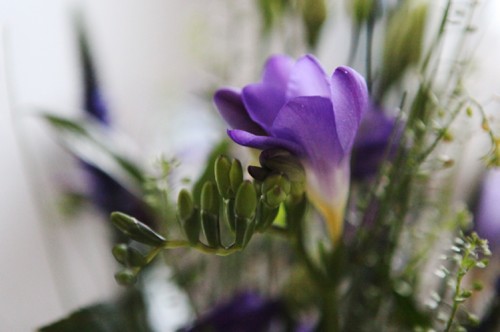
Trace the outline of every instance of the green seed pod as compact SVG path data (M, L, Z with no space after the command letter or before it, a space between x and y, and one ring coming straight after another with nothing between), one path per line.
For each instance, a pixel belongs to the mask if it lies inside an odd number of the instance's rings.
M141 243L153 246L159 246L163 245L166 241L164 237L154 231L146 225L142 223L136 219L123 213L117 212L113 212L111 215L111 220L114 225L127 236L131 239Z
M235 158L232 162L230 171L229 175L231 188L233 193L236 193L239 187L243 181L243 173L242 166L240 161L236 159Z
M254 185L250 181L246 180L240 186L236 194L234 211L236 216L240 218L251 219L254 217L257 204L257 200L256 191Z
M231 163L227 157L221 155L216 159L214 168L216 185L220 194L223 198L228 199L232 197L231 184L230 179Z

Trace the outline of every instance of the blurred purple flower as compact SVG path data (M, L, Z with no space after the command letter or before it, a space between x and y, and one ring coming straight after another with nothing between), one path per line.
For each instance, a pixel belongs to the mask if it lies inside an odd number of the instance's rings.
M203 332L207 331L220 332L279 332L283 331L306 332L312 332L313 328L306 325L298 325L290 316L286 309L285 305L282 301L275 299L269 299L252 292L245 292L237 295L228 301L220 304L207 314L196 321L193 326L179 330L182 332Z
M327 75L316 59L311 55L304 56L295 62L290 57L277 55L269 58L265 66L261 82L245 86L242 90L224 88L217 91L214 97L215 103L221 115L231 128L228 133L232 140L241 145L260 149L279 148L287 150L299 157L306 171L308 197L322 214L328 225L331 238L335 243L342 234L344 211L349 189L349 166L351 152L361 117L368 104L368 94L365 81L357 72L348 67L338 67L331 77Z
M107 216L114 211L120 211L132 215L140 220L150 224L151 216L145 203L119 183L114 178L97 167L84 161L81 161L83 169L87 172L87 194L91 202L102 212ZM80 27L79 35L80 57L82 67L83 89L83 105L85 113L104 126L109 126L109 112L102 98L93 63L82 27Z
M476 212L475 219L475 229L479 236L488 240L493 251L500 249L500 169L489 170L484 177Z
M351 177L355 180L363 180L375 176L385 159L393 157L397 149L402 132L401 128L397 128L396 119L386 115L380 107L372 105L363 116L353 147L351 163Z

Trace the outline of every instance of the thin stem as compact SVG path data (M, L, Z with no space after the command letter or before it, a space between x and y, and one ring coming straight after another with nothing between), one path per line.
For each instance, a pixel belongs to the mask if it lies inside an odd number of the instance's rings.
M366 79L368 91L371 93L372 89L372 48L373 36L375 20L373 13L367 21L367 26L366 49L366 59L365 57L366 65Z

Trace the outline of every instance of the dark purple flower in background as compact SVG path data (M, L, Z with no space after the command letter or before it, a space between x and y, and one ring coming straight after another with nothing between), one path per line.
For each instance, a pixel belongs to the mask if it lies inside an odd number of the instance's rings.
M479 236L485 239L487 239L493 251L498 251L500 248L500 169L496 168L488 171L484 177L474 220L474 227Z
M121 211L131 215L147 223L151 220L151 216L145 203L138 197L127 189L110 175L94 165L82 160L82 167L86 171L87 187L87 195L90 201L102 212L107 216L114 211ZM102 125L107 127L110 125L109 116L109 112L102 98L95 71L94 66L83 28L79 26L79 35L80 59L82 65L83 91L82 95L83 99L83 107L86 114Z
M269 299L252 292L245 292L235 296L228 301L220 304L199 319L190 327L182 329L179 332L204 332L208 331L217 332L280 332L284 331L299 332L312 332L314 328L304 325L296 324L289 314L284 303L280 300L276 299Z
M401 128L397 128L396 119L385 114L381 108L374 105L372 105L363 116L353 147L351 163L351 177L355 180L363 180L371 178L377 174L385 159L393 157L397 149L402 133Z
M261 82L245 86L242 90L224 88L217 91L214 97L215 103L221 115L231 128L228 133L232 140L238 144L263 150L276 148L288 150L300 159L306 171L307 191L310 200L322 214L327 223L332 240L336 242L342 234L344 211L349 189L349 166L351 152L362 114L367 107L369 98L364 78L350 67L338 67L331 76L327 75L316 59L311 55L304 56L296 61L286 56L278 56L270 57L265 66Z

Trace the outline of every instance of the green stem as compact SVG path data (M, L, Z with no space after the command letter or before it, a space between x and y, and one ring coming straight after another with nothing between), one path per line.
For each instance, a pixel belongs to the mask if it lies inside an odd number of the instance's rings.
M338 307L337 305L338 303L336 288L332 287L322 291L323 296L322 301L322 307L321 330L328 332L336 332L340 331L340 325Z

